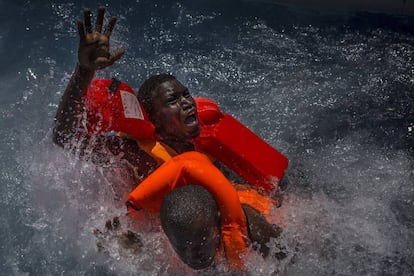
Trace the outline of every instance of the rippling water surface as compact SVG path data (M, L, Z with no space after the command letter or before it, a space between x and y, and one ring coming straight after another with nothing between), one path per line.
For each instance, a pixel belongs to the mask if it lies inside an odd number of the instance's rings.
M324 13L306 10L299 10L262 3L233 1L138 1L107 1L108 12L120 18L113 35L113 48L124 47L127 52L118 64L99 73L99 77L117 77L136 88L149 75L159 72L173 72L195 95L214 98L224 111L233 115L290 158L284 204L273 216L283 216L285 230L279 242L287 248L288 256L284 261L266 260L254 255L247 261L249 271L254 275L408 275L414 275L414 188L413 184L414 100L414 18L366 14ZM134 224L123 216L124 205L114 200L119 191L126 191L128 175L115 167L98 168L55 146L51 140L51 130L57 105L76 62L77 36L75 21L84 6L95 8L95 3L87 1L82 5L66 1L0 1L0 106L0 209L0 275L161 275L179 271L183 274L197 274L179 263L161 232L157 218L147 217ZM93 228L103 228L105 220L119 214L123 228L132 228L143 237L144 246L140 254L132 255L108 237L106 254L96 250ZM223 266L198 273L206 276L224 272Z

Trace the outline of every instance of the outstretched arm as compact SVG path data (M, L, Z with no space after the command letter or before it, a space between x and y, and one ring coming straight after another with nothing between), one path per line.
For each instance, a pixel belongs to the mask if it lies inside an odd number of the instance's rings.
M84 97L89 86L94 76L96 70L102 69L111 65L123 56L124 50L120 49L111 54L109 51L109 42L112 31L116 23L117 17L111 18L103 31L103 23L105 7L99 7L95 25L95 31L92 31L91 17L91 13L90 9L84 9L84 21L79 19L77 23L79 36L78 61L75 70L61 99L55 118L55 125L53 133L53 138L54 142L62 147L72 142L76 142L80 137L87 138L86 130L81 122L84 111Z
M257 210L247 204L242 204L243 209L247 220L248 230L249 237L253 244L253 248L258 246L261 254L266 258L269 254L270 249L267 244L271 238L278 238L282 232L282 228L274 224L269 223L263 215ZM281 257L280 255L275 257Z

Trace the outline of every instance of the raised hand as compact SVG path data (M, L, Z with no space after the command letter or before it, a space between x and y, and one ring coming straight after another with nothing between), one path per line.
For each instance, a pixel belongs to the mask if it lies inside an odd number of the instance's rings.
M105 7L100 6L98 10L95 26L95 31L92 30L91 17L91 11L87 8L84 9L84 23L80 18L77 23L80 40L78 51L78 58L80 67L91 70L98 70L112 65L115 61L119 60L124 53L124 49L117 49L112 55L109 51L109 44L110 36L118 18L114 17L111 17L103 32L102 30L105 11Z
M116 17L112 17L103 30L103 24L105 11L105 7L99 7L93 32L91 21L91 13L90 9L84 9L84 21L79 19L77 23L80 38L78 52L78 62L69 82L61 99L55 118L55 126L53 130L53 139L56 144L63 147L68 144L81 149L80 154L84 155L83 149L90 147L90 138L84 124L82 123L84 111L84 98L91 83L95 75L95 71L109 66L121 58L125 50L120 49L111 54L109 50L109 45L110 37L116 23ZM99 142L94 141L98 148L108 141L103 137Z

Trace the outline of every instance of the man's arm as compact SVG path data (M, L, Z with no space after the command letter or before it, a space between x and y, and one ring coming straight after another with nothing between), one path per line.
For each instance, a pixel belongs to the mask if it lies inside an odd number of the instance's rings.
M269 256L270 249L267 244L271 238L278 238L282 232L282 228L274 224L269 223L263 215L257 210L247 204L241 204L244 211L247 221L249 238L253 243L257 243L259 246L259 250L261 254L265 257ZM278 258L279 256L275 256Z
M84 114L84 98L88 88L94 76L96 70L102 69L111 65L123 56L124 50L120 49L112 54L109 51L109 39L118 18L112 17L109 21L104 31L102 31L105 8L101 6L98 10L95 26L95 32L92 31L91 16L91 11L88 9L84 9L84 21L79 19L77 23L79 36L78 61L75 70L61 99L55 118L55 126L53 132L53 139L55 143L63 147L73 142L76 143L81 137L83 141L88 142L89 138L86 130L82 123L82 118Z
M58 145L63 147L72 141L76 137L86 136L86 130L82 128L81 124L84 108L84 99L87 89L93 78L96 71L85 68L83 68L77 63L75 70L61 99L59 105L55 118L55 126L53 130L53 141Z

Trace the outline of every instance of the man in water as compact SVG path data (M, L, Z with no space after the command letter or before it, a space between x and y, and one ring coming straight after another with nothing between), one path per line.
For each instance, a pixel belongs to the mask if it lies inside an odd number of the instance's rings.
M219 218L217 205L210 193L201 186L190 185L177 188L169 193L165 198L161 206L160 217L162 227L177 254L191 267L195 269L202 269L209 266L213 260L217 250L220 246L219 229Z
M212 262L217 253L221 251L223 246L220 239L220 231L218 209L216 202L209 192L201 186L190 185L177 188L169 193L164 199L161 207L160 216L162 227L177 254L186 264L195 269L202 269L208 267ZM256 245L261 246L260 251L263 256L269 255L269 249L266 245L270 238L279 236L282 230L275 225L269 224L264 217L256 210L247 204L243 204L243 209L246 215L248 221L249 238L257 243ZM281 259L285 257L284 253L281 251L274 257Z
M125 52L122 48L113 53L109 53L109 42L112 31L116 23L116 17L111 18L103 31L103 23L105 8L101 6L98 10L94 32L91 21L91 12L88 8L84 10L84 21L78 20L78 29L80 40L78 51L78 62L60 103L58 108L53 136L55 143L63 147L68 147L85 157L87 153L100 158L92 158L97 162L102 162L101 149L106 148L115 154L122 153L129 164L137 168L138 176L136 180L131 182L131 188L157 168L160 164L139 147L137 141L119 136L89 135L82 121L84 114L84 100L88 87L91 83L96 71L107 67L118 61ZM191 202L191 206L204 206L202 215L198 212L191 212L193 208L182 208L176 211L169 207L161 208L161 218L163 228L179 257L187 264L195 269L203 268L210 265L219 247L218 238L217 221L218 211L212 202L205 202L206 194L201 193L199 188L186 188L171 192L171 198L182 204ZM189 151L194 151L194 147L190 140L196 137L200 132L194 100L186 87L173 76L166 74L154 76L145 81L140 88L138 95L158 133L163 138L159 141L166 147L171 148L177 155ZM266 244L270 238L279 236L281 230L276 226L268 223L264 217L255 209L247 205L243 205L248 225L250 241L257 242L264 255L268 250ZM192 227L187 231L198 234L185 236L178 226L172 223L171 216L179 214L188 222L199 219L198 224L194 225L186 223ZM187 200L189 191L195 195ZM168 196L164 206L170 206ZM200 235L206 240L199 241ZM204 213L211 214L204 217Z

